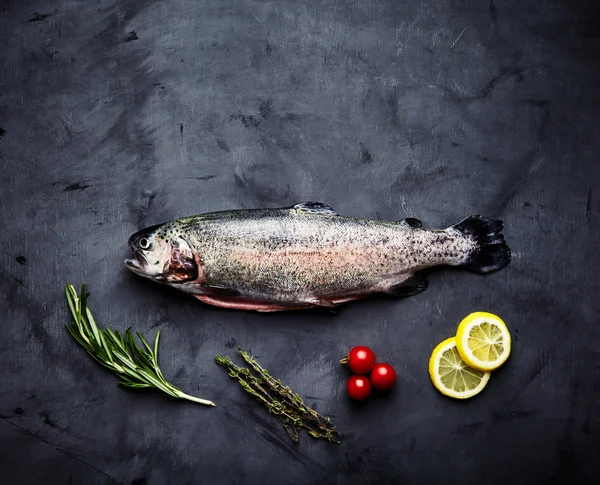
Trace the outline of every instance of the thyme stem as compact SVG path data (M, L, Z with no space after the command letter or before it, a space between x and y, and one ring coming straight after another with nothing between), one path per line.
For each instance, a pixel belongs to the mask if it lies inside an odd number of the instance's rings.
M295 394L288 386L282 385L280 381L273 378L267 371L258 364L252 356L238 347L239 352L250 368L243 368L236 365L229 357L215 356L215 361L228 370L229 376L236 379L240 385L246 392L265 405L271 414L276 414L293 441L297 442L299 438L299 432L304 428L312 436L316 438L323 438L332 443L339 444L339 434L329 418L324 417L306 405L299 394Z

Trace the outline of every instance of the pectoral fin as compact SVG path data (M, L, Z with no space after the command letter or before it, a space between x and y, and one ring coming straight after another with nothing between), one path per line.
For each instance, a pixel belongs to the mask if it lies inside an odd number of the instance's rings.
M192 284L180 285L173 285L186 292L195 295L209 295L217 297L235 297L240 295L240 292L232 288L221 286L211 285L196 283L190 283Z
M240 292L234 289L222 286L207 285L203 285L206 290L205 294L207 294L224 297L230 297L239 296Z

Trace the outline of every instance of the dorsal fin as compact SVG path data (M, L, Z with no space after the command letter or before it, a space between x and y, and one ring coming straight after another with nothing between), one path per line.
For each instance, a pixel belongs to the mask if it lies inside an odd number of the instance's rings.
M401 224L414 228L422 228L423 226L422 222L419 220L415 218L407 218L400 221L398 222Z
M327 205L319 202L305 202L297 204L292 207L293 209L300 210L306 212L324 215L337 216L339 215L334 209Z

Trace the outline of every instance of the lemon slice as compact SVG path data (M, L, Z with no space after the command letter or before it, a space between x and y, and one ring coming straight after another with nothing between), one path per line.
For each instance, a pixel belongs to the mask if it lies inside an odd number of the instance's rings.
M490 371L498 368L506 361L510 354L511 348L511 339L509 331L505 324L498 316L484 312L476 312L465 317L459 325L456 338L456 345L462 359L471 367L483 371Z
M459 399L465 399L474 396L483 390L489 379L490 373L477 370L470 367L464 362L457 350L455 338L449 338L438 345L432 353L429 364L429 372L433 385L444 395Z

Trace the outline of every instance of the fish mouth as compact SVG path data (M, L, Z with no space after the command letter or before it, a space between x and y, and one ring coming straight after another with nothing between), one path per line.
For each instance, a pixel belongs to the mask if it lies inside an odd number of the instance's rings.
M134 259L128 259L124 260L125 265L131 270L136 273L141 274L145 274L148 263L146 256L138 251L134 251Z

